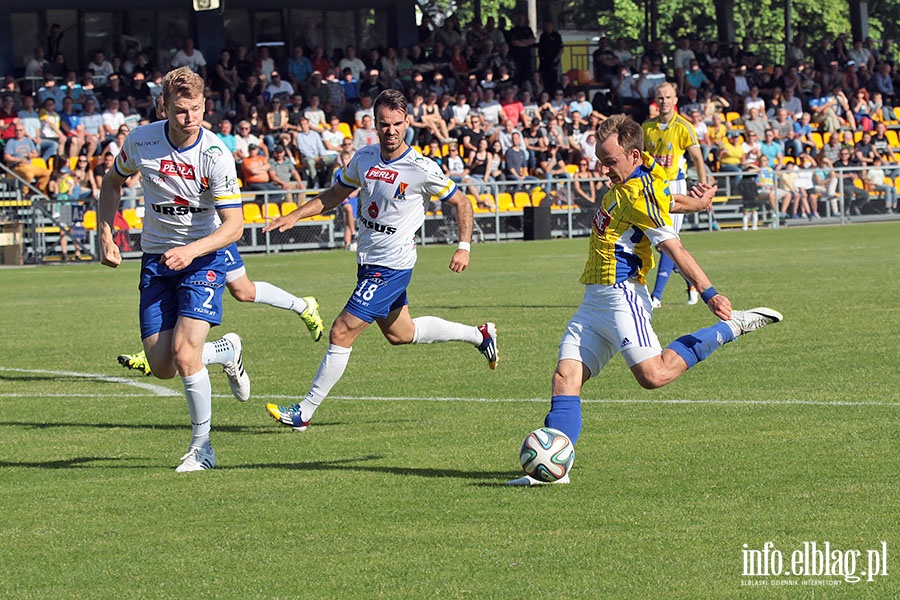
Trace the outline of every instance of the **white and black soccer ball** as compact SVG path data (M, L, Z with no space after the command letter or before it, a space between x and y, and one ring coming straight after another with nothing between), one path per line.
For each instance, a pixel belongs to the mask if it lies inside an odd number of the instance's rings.
M570 439L562 432L553 428L543 427L530 432L523 442L520 451L520 462L526 474L540 481L551 482L561 479L570 471L574 460L574 447Z

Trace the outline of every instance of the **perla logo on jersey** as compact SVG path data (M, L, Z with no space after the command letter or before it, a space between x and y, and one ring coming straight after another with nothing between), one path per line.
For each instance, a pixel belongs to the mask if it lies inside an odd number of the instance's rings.
M182 163L177 163L171 160L165 159L160 161L160 174L164 176L173 176L180 177L184 179L193 180L195 179L195 171L193 165Z
M383 181L392 184L396 181L398 174L397 172L392 170L379 168L380 167L371 167L367 172L365 176L366 179Z

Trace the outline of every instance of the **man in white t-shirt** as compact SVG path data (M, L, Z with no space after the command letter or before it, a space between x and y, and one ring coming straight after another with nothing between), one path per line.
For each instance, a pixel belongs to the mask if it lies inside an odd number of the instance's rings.
M404 140L408 126L406 97L398 90L386 90L378 96L374 106L379 143L364 147L356 152L333 186L294 211L271 222L262 231L288 231L301 219L332 211L355 190L359 190L358 204L357 279L353 293L331 328L329 346L304 401L284 406L269 403L266 410L278 421L299 431L306 430L315 411L341 377L347 365L354 342L372 322L376 322L391 345L463 341L479 349L493 370L497 362L496 326L489 322L477 327L455 323L431 316L412 318L408 308L407 290L416 260L416 235L424 223L426 204L434 197L457 210L459 244L450 262L450 269L458 274L468 267L473 221L472 204L435 162L412 149Z
M194 47L194 41L190 38L186 38L183 43L183 48L174 55L171 62L171 66L173 69L185 66L201 76L205 80L207 75L206 60L202 53Z

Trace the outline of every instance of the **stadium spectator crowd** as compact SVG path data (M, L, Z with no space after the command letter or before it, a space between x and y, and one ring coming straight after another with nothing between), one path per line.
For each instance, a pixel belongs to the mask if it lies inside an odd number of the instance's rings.
M550 19L533 32L524 14L517 14L509 27L494 18L463 28L453 14L438 27L427 15L418 29L418 41L408 47L357 49L349 45L332 57L319 48L294 47L283 60L270 55L267 46L224 48L212 65L189 38L168 65L155 65L142 53L108 57L98 50L78 73L70 57L56 56L49 62L44 47L36 49L21 81L7 75L0 90L0 135L7 164L46 191L55 161L76 167L77 156L86 156L94 167L118 149L126 132L138 124L155 120L160 79L169 68L187 65L208 82L204 126L217 133L234 156L247 189L284 191L326 186L340 163L339 155L377 141L371 102L383 89L396 88L407 94L411 124L407 141L438 162L452 177L477 195L499 180L525 190L550 177L579 179L572 198L556 197L583 207L600 197L605 176L593 155L594 129L611 114L625 111L639 121L655 114L654 91L665 80L677 86L678 110L693 122L710 171L732 174L728 184L739 185L745 174L766 170L759 197L782 199L777 209L786 216L817 216L809 197L824 206L835 199L835 186L810 186L801 194L791 188L790 164L815 171L842 165L859 170L843 173L851 185L842 187L849 211L863 211L872 196L884 198L883 212L897 208L892 178L900 174L894 135L898 52L892 41L822 39L811 45L799 35L787 51L783 64L766 63L751 40L729 46L683 36L668 47L660 39L646 44L641 54L629 40L601 38L592 56L592 70L562 72L563 39ZM94 195L99 183L86 177L81 194ZM885 175L881 182L863 172L875 166Z

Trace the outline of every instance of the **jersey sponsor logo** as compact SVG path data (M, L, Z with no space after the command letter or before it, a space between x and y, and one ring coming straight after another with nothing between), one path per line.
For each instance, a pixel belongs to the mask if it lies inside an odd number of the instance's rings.
M128 161L128 158L124 148L121 148L119 154L123 162L123 163Z
M406 200L405 192L409 184L402 182L400 182L396 191L393 198L397 200Z
M597 234L603 236L611 220L611 217L607 211L601 207L594 216L592 223L592 227Z
M177 216L181 216L189 214L200 213L210 210L209 208L199 207L193 207L185 205L181 205L173 206L169 205L151 204L152 211L162 215Z
M377 205L374 201L370 203L367 209L367 213L372 219L376 219L379 214L379 210Z
M175 204L179 205L180 206L189 206L189 201L184 198L181 197L176 195L173 200Z
M392 226L387 226L383 224L371 221L360 214L359 219L362 225L377 232L384 233L388 235L392 235L397 232L397 228Z
M177 163L171 160L165 159L160 161L160 173L164 176L171 176L180 177L184 179L193 180L195 179L195 170L193 165L181 163Z
M140 147L155 146L160 144L160 140L151 140L147 141L136 142L134 146Z
M207 281L211 283L215 282L217 277L215 272L209 269L206 273L206 277Z
M365 176L366 179L383 181L391 184L395 183L398 175L397 171L375 167L371 167L367 172Z
M217 146L211 146L202 153L215 161L218 157L222 155L222 150Z
M200 182L199 193L201 194L206 191L209 187L209 179L206 177L202 177L200 178Z

